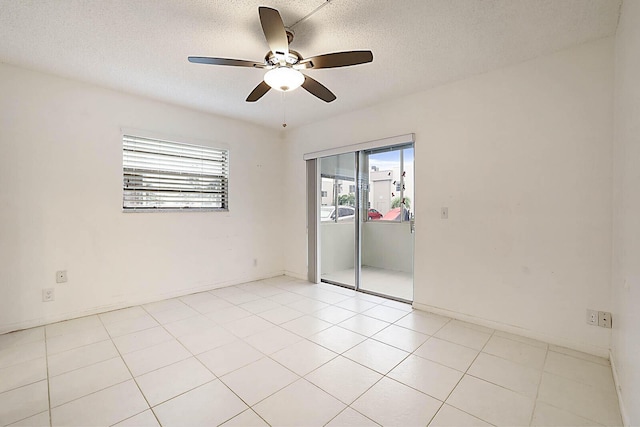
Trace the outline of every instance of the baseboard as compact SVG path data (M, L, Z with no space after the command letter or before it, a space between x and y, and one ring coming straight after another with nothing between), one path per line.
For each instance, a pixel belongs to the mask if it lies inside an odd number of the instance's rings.
M624 402L622 395L622 388L619 383L619 377L615 362L613 355L611 351L609 351L609 358L611 365L613 376L615 386L618 398L619 408L621 415L624 427L630 426L630 421L627 414L625 407Z
M284 275L295 278L300 280L307 281L308 281L308 277L304 274L302 274L286 270L284 271Z
M184 289L178 291L135 297L129 300L119 302L75 311L62 313L53 315L5 325L0 325L0 335L6 333L32 328L58 322L112 311L172 298L184 296L195 293L207 291L229 286L271 278L284 275L284 271L281 270L258 276L249 276L241 277L226 281Z
M609 358L609 349L573 341L563 338L507 324L473 316L441 308L414 302L413 307L420 310L426 311L479 325L506 332L541 341L555 345L565 347L593 355L605 358Z

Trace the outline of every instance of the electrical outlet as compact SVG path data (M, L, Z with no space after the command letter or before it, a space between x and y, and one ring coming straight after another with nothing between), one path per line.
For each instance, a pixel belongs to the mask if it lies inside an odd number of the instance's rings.
M603 312L602 311L598 312L598 325L605 328L612 328L611 313L607 312Z
M55 289L53 288L46 288L42 290L42 301L45 302L50 302L55 300Z
M67 281L67 271L65 270L61 270L63 271L57 271L56 274L56 283L66 283Z
M448 207L442 207L441 210L441 219L448 219Z
M586 322L591 325L598 326L599 322L599 320L598 311L587 309L586 314L587 312L586 318Z

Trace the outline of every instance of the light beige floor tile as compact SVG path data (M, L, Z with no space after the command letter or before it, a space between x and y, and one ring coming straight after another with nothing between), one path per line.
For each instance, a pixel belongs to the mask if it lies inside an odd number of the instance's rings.
M440 407L441 402L420 392L388 378L383 378L351 405L352 408L381 425L398 426L410 426L427 425Z
M451 394L446 403L485 421L498 426L521 426L529 424L533 410L534 400L506 389L471 376L466 374Z
M303 313L310 314L316 312L325 308L329 307L329 304L316 300L308 298L302 297L302 298L294 302L286 305L292 308Z
M263 358L258 361L236 370L220 378L225 384L245 402L252 406L298 379L297 375L272 360L267 358Z
M280 327L275 326L265 331L253 335L246 338L243 340L263 353L269 355L303 340L302 337Z
M456 370L414 355L410 355L390 372L386 375L393 379L427 394L439 400L444 401L460 380L463 374Z
M532 399L536 398L537 391L541 376L541 371L518 364L511 361L487 354L481 353L476 359L467 372L468 374L524 395Z
M105 325L126 320L131 320L140 317L147 316L148 314L142 307L138 306L134 306L128 308L102 313L98 315L103 324Z
M463 372L466 371L479 353L479 351L453 343L433 337L431 337L421 346L415 351L415 355L431 360Z
M93 315L60 322L51 324L45 326L47 339L70 333L78 332L102 326L102 323L97 315Z
M476 427L491 426L491 424L485 422L471 415L457 409L445 403L440 409L429 425L429 427Z
M442 328L451 319L428 313L420 313L416 310L406 315L406 316L395 322L396 325L410 329L428 335L432 335Z
M184 347L193 354L196 355L230 343L236 341L238 338L219 325L218 326L191 334L183 335L177 339L184 345Z
M50 376L55 376L80 368L120 356L118 352L111 340L107 340L52 355L48 357L48 371Z
M422 345L429 337L429 336L412 330L394 325L391 325L371 337L374 339L401 349L405 351L412 352Z
M0 393L0 425L6 425L40 413L48 410L48 394L47 381L42 381L25 386L2 393Z
M615 387L611 367L559 353L549 351L544 368L544 371L595 387L597 389L611 393L615 393Z
M319 345L307 340L302 340L272 354L271 358L302 377L337 356L337 354Z
M610 362L608 359L578 351L564 347L552 345L549 345L549 350L578 358L600 364L606 366L610 366Z
M202 314L207 314L228 308L234 307L235 305L221 298L213 296L214 298L201 301L197 302L191 302L189 305L198 312Z
M148 402L152 407L183 393L215 379L215 376L195 358L190 358L137 377L136 381Z
M498 336L492 336L482 351L531 368L540 370L543 368L547 351L541 348Z
M223 287L215 289L209 291L210 294L217 296L221 298L227 297L233 295L245 293L247 292L241 288L237 286L225 286L227 287Z
M89 395L52 409L52 426L94 426L111 425L126 419L147 409L148 405L133 380L127 381Z
M253 293L247 292L242 291L231 295L223 296L221 297L233 304L239 305L248 302L260 299L262 298L260 296Z
M271 425L286 426L323 426L346 407L343 403L303 379L300 379L257 404L253 409Z
M264 354L242 341L237 341L232 343L198 355L198 359L217 376L221 376L254 362L264 357Z
M386 300L382 305L391 307L404 311L408 313L413 311L413 308L411 303L406 303L398 301L390 300Z
M162 325L171 335L177 338L186 335L195 333L213 328L219 325L206 316L202 315L191 317Z
M151 410L146 410L146 411L120 422L114 425L114 427L160 427L160 426L155 416Z
M257 314L280 307L281 305L271 300L267 299L261 297L261 298L241 304L240 303L239 307L254 314Z
M390 324L387 322L369 317L362 314L358 314L340 323L338 326L369 337L379 332L388 326Z
M279 306L279 307L263 312L259 313L259 316L272 323L278 325L303 316L305 314L286 306Z
M392 323L398 320L407 315L406 311L401 310L391 307L384 305L378 305L361 313L364 315L371 317L387 322Z
M199 315L201 313L184 304L181 306L157 312L152 315L155 320L161 324L165 324L169 323L174 322Z
M446 325L433 336L474 349L481 350L490 338L491 334L460 326L451 323Z
M337 326L332 327L311 336L308 339L329 349L337 353L343 353L356 345L364 341L366 337L356 333Z
M361 313L372 308L378 304L372 302L360 299L355 297L353 298L347 299L335 305L338 307L343 308L357 313Z
M272 296L268 298L277 303L285 305L291 304L298 301L305 299L302 295L296 294L292 292L284 291L283 292Z
M554 426L558 427L571 426L601 426L597 423L578 416L566 411L555 407L543 402L538 401L535 408L532 421L530 426L550 427Z
M48 410L35 415L34 415L12 424L10 424L10 427L50 427L50 415Z
M268 424L261 418L251 409L248 409L221 425L227 427L268 427Z
M338 415L325 426L330 427L375 427L380 425L354 410L348 407Z
M205 316L214 322L221 325L227 323L246 318L252 316L251 312L242 308L238 306L231 306L229 307L212 311L206 314Z
M544 342L526 337L510 333L496 330L494 333L494 336L497 336L520 342L526 344L546 350L550 347L548 344Z
M177 309L185 306L184 302L177 298L171 299L163 300L142 305L142 307L147 313L152 314L172 309Z
M545 372L543 375L538 394L538 400L552 405L587 419L592 420L604 425L621 425L622 421L619 411L617 395L613 393L603 393L591 386Z
M47 338L47 352L49 355L69 350L93 343L110 339L110 337L103 325L98 327L89 329L70 333L50 338Z
M154 370L191 357L191 354L176 340L172 340L123 355L124 360L135 377Z
M0 348L0 369L10 367L27 361L45 357L46 354L44 341L35 341L11 346L5 348Z
M350 404L374 384L382 378L382 375L355 362L341 356L339 356L309 374L305 378L328 393L345 403Z
M47 366L45 358L38 358L4 368L0 368L0 393L1 393L30 384L47 379Z
M380 373L385 374L392 369L410 354L409 353L371 339L369 339L347 351L343 355L348 358Z
M152 328L158 326L158 322L149 314L145 314L144 316L140 316L132 319L128 319L106 324L105 327L111 337L116 337Z
M280 326L294 333L303 337L308 337L333 326L331 323L325 321L309 315L304 316L282 324Z
M215 380L159 405L153 409L163 427L178 426L216 426L234 417L247 409L246 405L230 390L219 380Z
M158 327L153 328L130 334L114 338L113 342L116 346L121 354L129 353L169 341L171 341L175 338L162 327L158 325Z
M458 326L465 327L490 334L492 334L496 331L494 329L484 326L468 322L463 321L456 319L451 319L450 324Z
M126 366L120 357L111 359L69 372L50 378L49 385L50 391L51 407L55 407L122 382L129 380L131 376Z
M213 295L210 292L206 291L204 292L200 292L180 297L179 300L183 303L190 306L192 308L202 304L206 304L212 301L219 300L221 299Z
M325 321L335 324L342 322L354 316L356 314L349 310L335 306L331 306L313 313L313 316L317 317Z
M249 336L266 330L274 326L273 324L255 315L250 316L224 324L223 326L232 333L240 338L244 338Z
M17 331L0 335L0 349L6 349L11 347L38 341L43 341L45 338L44 332L45 328L43 327L39 327L18 331Z

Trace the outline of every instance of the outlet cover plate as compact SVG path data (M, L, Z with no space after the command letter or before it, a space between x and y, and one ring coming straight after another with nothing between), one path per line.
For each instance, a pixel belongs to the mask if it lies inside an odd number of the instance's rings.
M587 309L586 312L586 323L594 326L598 326L599 322L599 315L598 311L589 309Z
M55 300L55 289L53 288L44 288L46 289L42 289L42 301L45 302L51 302Z
M599 313L598 311L598 325L605 328L612 328L611 315L612 314L608 312L604 312L600 311Z

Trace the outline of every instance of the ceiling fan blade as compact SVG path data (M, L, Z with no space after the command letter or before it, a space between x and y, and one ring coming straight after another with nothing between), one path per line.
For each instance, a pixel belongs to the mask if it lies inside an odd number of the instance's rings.
M305 79L302 85L303 88L313 95L324 101L328 103L333 101L337 98L330 90L320 83L314 79L306 75L305 74Z
M371 51L347 51L345 52L338 52L315 56L303 60L298 63L305 66L303 68L312 69L334 68L349 66L367 63L373 61L373 55Z
M265 64L251 61L243 60L222 58L204 57L193 57L188 57L189 62L195 63L215 65L232 66L248 67L257 68L264 68Z
M246 100L246 102L255 102L257 101L263 96L271 89L269 85L263 81L261 83L257 85L254 89L249 95Z
M265 6L259 7L259 14L262 27L266 40L272 53L287 56L288 56L289 52L288 40L283 22L281 16L277 10Z

